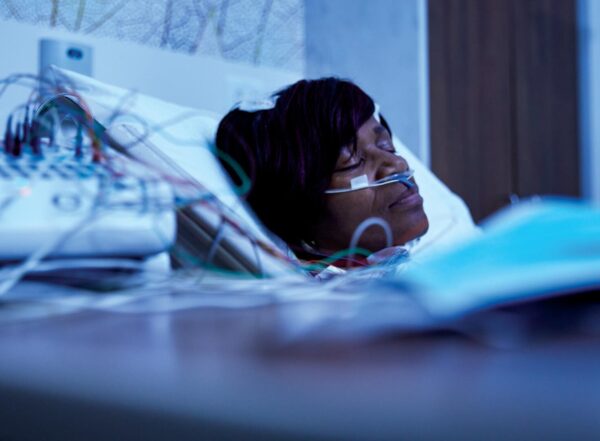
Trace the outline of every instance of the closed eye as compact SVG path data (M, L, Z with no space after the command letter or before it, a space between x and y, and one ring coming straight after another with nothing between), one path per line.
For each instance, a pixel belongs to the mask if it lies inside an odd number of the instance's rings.
M364 158L360 158L357 162L348 166L341 168L335 170L335 172L343 172L353 170L358 168L364 164L365 163L365 159Z
M391 153L395 153L395 148L391 140L383 140L377 143L377 147L387 152Z

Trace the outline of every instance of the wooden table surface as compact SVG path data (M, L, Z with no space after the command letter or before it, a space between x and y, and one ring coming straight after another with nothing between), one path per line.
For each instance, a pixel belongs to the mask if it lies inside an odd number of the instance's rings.
M444 332L332 343L284 343L276 337L283 306L264 305L243 310L200 308L175 312L123 313L88 311L0 324L0 439L94 440L99 439L322 439L355 440L376 439L600 439L600 315L595 311L598 321L582 330L538 335L503 348L454 333Z

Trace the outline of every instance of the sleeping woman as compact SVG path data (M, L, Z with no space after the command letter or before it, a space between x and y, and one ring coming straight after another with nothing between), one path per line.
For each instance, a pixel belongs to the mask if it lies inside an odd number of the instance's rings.
M299 257L308 260L323 259L350 249L361 249L363 254L352 254L335 262L339 267L367 265L374 256L389 254L397 250L405 252L409 244L425 234L428 228L428 220L423 208L423 201L407 161L396 153L390 128L378 111L373 100L355 84L334 77L315 80L302 80L276 93L267 101L242 103L228 113L219 124L216 140L217 148L231 156L251 178L252 186L246 196L247 201L264 225L286 242ZM235 182L240 180L227 163L222 164Z

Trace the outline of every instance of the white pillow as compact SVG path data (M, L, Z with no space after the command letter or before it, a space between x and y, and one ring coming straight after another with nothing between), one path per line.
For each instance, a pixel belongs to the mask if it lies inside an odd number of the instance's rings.
M142 133L149 124L153 128L162 126L161 130L151 134L147 139L156 146L239 215L255 235L265 241L270 242L268 235L253 214L249 213L231 188L229 181L210 148L221 116L212 112L184 107L142 94L106 84L83 75L54 68L55 75L59 78L68 80L89 105L92 115L106 127L123 123L137 125ZM415 171L415 176L424 200L424 207L429 219L430 229L412 249L413 256L449 245L474 234L478 231L464 202L445 185L401 142L395 137L394 142L398 151ZM123 116L115 116L115 109L120 109ZM279 272L273 268L269 273Z
M113 86L74 72L52 67L51 69L57 84L66 84L84 100L92 115L112 135L127 135L128 130L119 130L124 126L143 134L150 128L149 136L143 141L157 148L188 175L195 179L227 207L229 216L238 225L272 249L277 250L294 260L295 256L289 254L287 248L271 239L272 235L263 227L253 214L235 193L226 174L213 153L212 146L220 116L212 112L184 107L136 92ZM274 257L250 241L248 237L230 226L226 225L219 234L221 244L227 245L227 258L238 262L240 267L269 276L296 274L292 265ZM198 207L197 216L202 217L203 225L213 226L215 230L222 225L222 220L216 211Z
M438 178L398 139L394 136L394 144L398 153L407 160L410 167L415 170L415 178L424 201L424 208L429 220L429 230L415 245L411 251L412 255L423 254L432 250L440 250L481 232L474 222L467 206L461 198L454 193Z

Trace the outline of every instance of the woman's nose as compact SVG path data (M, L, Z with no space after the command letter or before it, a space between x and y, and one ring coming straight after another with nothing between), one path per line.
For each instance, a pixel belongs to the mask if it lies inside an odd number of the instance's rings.
M383 151L379 156L378 166L376 172L375 179L381 179L391 175L395 173L399 173L404 172L409 169L408 164L404 158L394 153Z

